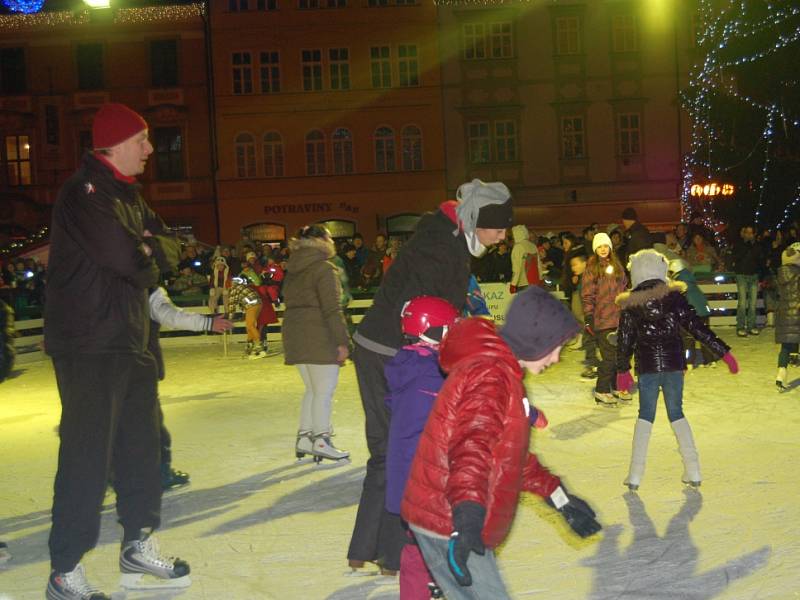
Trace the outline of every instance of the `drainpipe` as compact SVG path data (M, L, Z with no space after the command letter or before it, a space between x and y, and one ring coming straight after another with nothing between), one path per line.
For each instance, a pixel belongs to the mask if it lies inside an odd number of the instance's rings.
M209 119L210 163L212 190L215 215L215 231L217 244L221 244L220 217L220 210L218 196L217 174L218 168L218 156L216 123L215 90L212 47L211 0L204 0L204 15L202 16L204 28L204 42L206 58L207 106Z

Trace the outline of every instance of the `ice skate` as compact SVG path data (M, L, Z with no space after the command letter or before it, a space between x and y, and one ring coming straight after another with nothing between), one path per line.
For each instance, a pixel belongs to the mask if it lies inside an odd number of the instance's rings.
M297 460L301 461L307 456L313 456L313 451L312 431L307 430L297 432L295 451Z
M758 328L754 327L749 330L749 334L754 336L758 336L760 334L760 330Z
M775 384L778 391L781 392L785 392L789 390L789 389L786 385L787 369L784 367L780 367L776 376Z
M600 392L594 391L593 396L597 404L612 407L617 406L617 400L613 394L609 393Z
M170 464L161 464L161 480L162 490L167 491L188 485L190 481L190 477L189 474L172 468Z
M700 487L702 479L700 471L698 454L695 445L691 428L688 422L684 417L671 423L674 434L678 443L679 449L684 465L684 472L682 476L682 482L695 488Z
M630 403L632 400L632 396L630 392L621 390L612 390L612 394L615 398L624 403Z
M630 491L637 491L640 485L644 472L650 436L652 429L652 423L642 419L637 419L635 426L632 447L631 460L629 468L629 473L624 482Z
M72 571L65 573L52 572L49 578L46 593L46 600L110 600L109 596L99 591L86 580L83 564L78 564Z
M182 589L187 587L192 583L189 576L190 568L187 562L177 558L166 557L160 556L158 544L154 536L148 535L142 539L124 543L120 553L119 563L122 574L120 582L121 587L128 590L149 590Z
M597 378L597 367L591 366L587 366L580 374L581 379L590 380Z
M312 454L313 454L315 463L319 464L325 459L333 460L336 463L349 463L349 452L337 449L330 441L330 434L326 433L313 436Z
M369 561L350 559L347 562L350 569L345 575L352 577L370 577L379 575L381 572L377 565Z
M0 565L3 565L9 561L12 557L7 545L5 542L0 542Z
M263 345L259 343L253 343L250 350L248 354L248 359L253 360L264 358L268 355Z

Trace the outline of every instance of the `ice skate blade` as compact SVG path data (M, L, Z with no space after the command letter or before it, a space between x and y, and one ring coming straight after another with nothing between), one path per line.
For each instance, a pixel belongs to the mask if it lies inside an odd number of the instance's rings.
M633 484L625 482L624 481L624 485L628 488L629 491L633 492L637 492L639 488L639 484Z
M191 579L189 575L172 579L163 579L151 576L145 578L145 574L141 573L122 573L120 580L120 587L129 591L171 590L178 590L188 588L191 584Z
M693 488L695 489L700 487L702 482L700 481L690 481L682 480L682 483L689 487Z
M334 468L351 464L351 461L349 457L344 458L340 459L331 459L331 458L315 456L313 461L315 468L321 469L325 469Z
M369 577L376 577L380 575L380 571L376 567L374 570L364 567L359 568L352 568L347 572L345 574L346 577L362 578Z

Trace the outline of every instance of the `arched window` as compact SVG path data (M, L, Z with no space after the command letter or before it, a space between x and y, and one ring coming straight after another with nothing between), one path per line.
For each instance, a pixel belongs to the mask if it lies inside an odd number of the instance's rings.
M422 170L422 135L420 130L417 126L411 125L403 127L402 134L402 162L404 171L415 171Z
M236 177L241 178L248 178L256 176L256 166L255 143L253 135L249 133L241 133L236 136L235 143Z
M391 172L396 170L394 131L388 127L380 127L376 129L374 136L375 166L377 172Z
M313 130L307 134L305 138L306 160L306 175L322 175L326 173L325 156L325 137L322 131L318 130Z
M274 131L271 131L264 134L263 139L264 176L269 177L280 177L284 175L284 158L282 140L280 134Z
M346 128L337 128L334 132L332 137L333 141L333 165L335 174L346 174L353 173L353 137L351 131Z

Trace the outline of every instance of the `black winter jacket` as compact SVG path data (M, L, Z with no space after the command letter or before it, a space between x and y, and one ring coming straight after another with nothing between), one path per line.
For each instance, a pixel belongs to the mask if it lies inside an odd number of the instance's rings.
M443 298L461 310L466 301L470 269L470 256L464 234L452 235L457 225L441 210L424 215L419 221L415 234L400 250L391 267L387 272L376 294L372 305L359 325L353 340L363 347L382 354L392 355L404 344L400 316L403 305L409 300L418 296L429 295Z
M78 170L63 185L53 209L50 254L47 277L44 336L46 352L55 357L68 354L143 353L147 350L149 331L148 289L159 284L159 269L155 257L166 263L165 254L177 255L178 243L168 232L162 220L149 208L140 195L138 184L125 182L115 177L110 168L92 155L87 153ZM153 250L153 256L148 256L143 249L144 240ZM143 238L144 229L150 231L155 238Z
M625 241L621 257L623 266L627 265L627 261L630 256L643 249L652 248L653 240L650 232L648 228L637 220L624 234Z
M800 343L800 266L792 264L780 266L777 272L777 279L779 298L775 321L775 343Z
M686 285L678 281L667 283L657 279L643 282L632 291L620 294L615 300L622 310L618 329L616 361L617 372L630 371L630 359L634 354L637 374L643 374L686 370L686 364L681 329L685 329L699 341L710 348L716 355L723 356L730 348L712 332L691 306L685 297Z
M765 266L765 257L761 245L755 242L745 242L741 240L734 246L733 253L733 269L736 274L743 274L747 275L760 274L763 270Z

